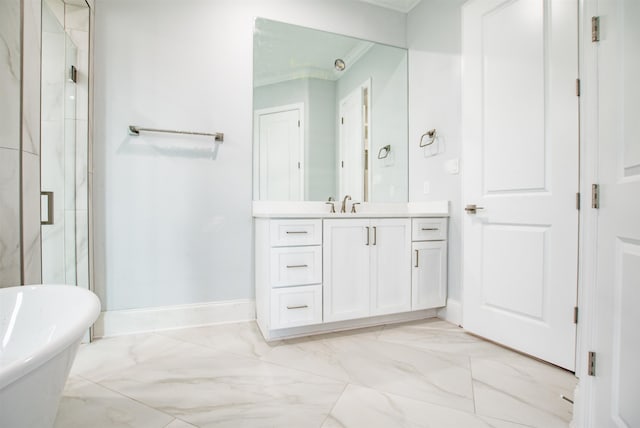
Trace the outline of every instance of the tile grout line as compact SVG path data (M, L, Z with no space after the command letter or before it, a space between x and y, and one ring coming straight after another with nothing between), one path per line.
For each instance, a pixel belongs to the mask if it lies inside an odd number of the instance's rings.
M183 422L191 424L190 423L182 420L174 415L166 412L162 410L127 395L126 394L111 388L99 382L94 381L87 378L81 375L74 375L75 377L79 377L87 382L107 390L113 393L123 397L145 407L153 410L163 414L174 419L169 422L170 425L174 420L178 419ZM63 396L64 398L64 391Z
M473 372L472 360L471 356L468 356L469 364L470 378L471 382L472 396L473 407L473 411L477 416L476 401Z
M339 401L344 395L346 391L346 390L350 384L351 383L347 382L344 387L341 393L340 393L330 409L326 416L323 420L319 427L322 428L325 424L333 412Z
M481 384L488 388L501 394L510 397L520 404L536 410L551 417L562 421L564 423L568 422L564 421L560 415L558 415L549 409L541 407L540 406L530 402L523 398L518 395L515 395L507 391L501 389L484 381L478 380L479 384ZM508 420L509 422L521 424L518 421ZM506 419L501 419L506 421Z

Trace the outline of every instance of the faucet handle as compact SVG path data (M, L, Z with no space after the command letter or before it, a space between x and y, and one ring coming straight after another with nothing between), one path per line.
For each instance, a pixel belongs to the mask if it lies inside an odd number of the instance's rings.
M331 204L330 213L335 213L335 202L331 200L328 201L324 203L327 204Z
M360 202L353 202L352 205L351 209L351 213L356 213L356 205L360 205Z

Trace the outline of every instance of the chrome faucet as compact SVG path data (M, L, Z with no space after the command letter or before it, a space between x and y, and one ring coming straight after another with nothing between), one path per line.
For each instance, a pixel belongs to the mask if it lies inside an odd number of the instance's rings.
M350 195L346 195L343 200L342 202L341 211L339 212L344 213L346 213L346 202L347 200L351 200L351 196Z

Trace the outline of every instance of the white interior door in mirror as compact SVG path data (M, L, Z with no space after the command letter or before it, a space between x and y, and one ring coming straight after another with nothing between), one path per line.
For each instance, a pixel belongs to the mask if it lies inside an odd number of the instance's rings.
M578 238L578 211L575 206L575 196L578 191L578 98L575 93L575 80L578 75L577 2L566 1L512 0L472 0L463 6L463 95L463 147L466 171L463 181L464 204L474 204L483 209L464 214L464 299L463 326L472 332L571 370L575 364L575 325L573 321L573 309L576 304Z
M304 167L303 163L304 155L303 104L285 106L255 111L256 125L255 131L258 142L258 154L260 193L259 198L266 200L285 201L304 200Z

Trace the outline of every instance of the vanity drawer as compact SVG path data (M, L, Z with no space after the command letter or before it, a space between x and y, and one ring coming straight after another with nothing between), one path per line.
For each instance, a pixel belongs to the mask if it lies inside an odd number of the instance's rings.
M310 285L304 286L274 289L271 290L271 329L276 329L294 327L322 323L322 285Z
M304 247L291 247L271 248L271 254L270 285L273 287L283 287L295 285L318 284L322 283L322 251L320 246L308 246Z
M412 221L412 241L422 241L447 240L447 218L414 218Z
M270 227L270 243L272 247L289 246L320 245L322 241L322 223L320 219L303 220L271 220Z

